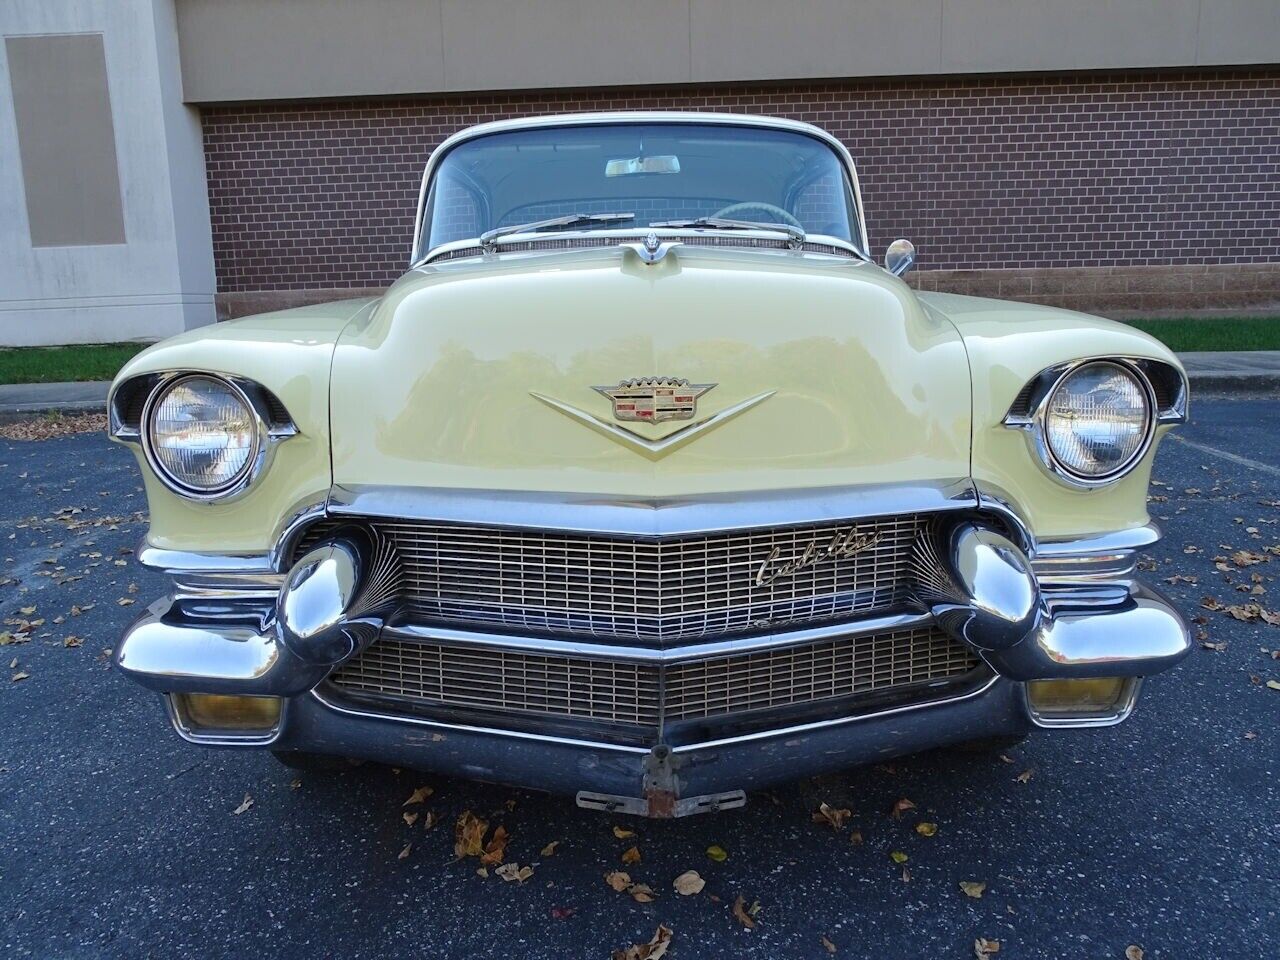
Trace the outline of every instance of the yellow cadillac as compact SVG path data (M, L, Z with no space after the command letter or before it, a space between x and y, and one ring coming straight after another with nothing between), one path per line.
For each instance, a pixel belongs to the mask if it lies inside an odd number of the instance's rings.
M690 113L623 113L545 117L474 126L446 140L426 163L408 271L382 295L249 317L173 338L142 353L117 377L110 398L110 434L138 455L152 520L138 559L173 578L173 588L128 629L114 656L121 672L162 696L173 729L192 744L270 751L290 766L359 758L573 794L581 806L664 818L741 805L749 788L946 744L1009 742L1032 730L1117 725L1135 709L1142 678L1175 665L1191 646L1183 618L1135 573L1137 554L1159 539L1145 505L1153 454L1162 434L1187 417L1187 379L1173 354L1149 337L1113 322L1059 309L914 290L901 279L916 255L902 239L873 261L854 162L840 141L811 125L759 117Z

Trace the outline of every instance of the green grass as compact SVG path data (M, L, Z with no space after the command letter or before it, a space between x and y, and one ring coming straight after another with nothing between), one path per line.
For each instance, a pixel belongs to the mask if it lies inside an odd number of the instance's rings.
M111 380L126 361L145 348L148 344L130 343L115 343L56 347L0 348L0 383L9 384L79 381Z
M1250 317L1246 318L1186 318L1124 321L1158 339L1175 351L1237 351L1280 350L1280 317Z

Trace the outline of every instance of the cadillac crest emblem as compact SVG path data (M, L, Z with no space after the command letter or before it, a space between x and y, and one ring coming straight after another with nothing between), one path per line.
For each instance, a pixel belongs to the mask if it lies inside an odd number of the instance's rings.
M714 388L716 384L691 384L688 380L665 377L648 377L622 381L616 386L597 386L593 388L611 399L613 406L613 416L617 421L656 422L691 419L696 415L697 400L701 395Z

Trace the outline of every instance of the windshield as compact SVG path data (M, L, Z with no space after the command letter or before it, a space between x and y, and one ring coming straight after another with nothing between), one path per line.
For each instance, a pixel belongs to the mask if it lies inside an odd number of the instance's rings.
M440 245L520 225L565 218L573 230L640 229L651 225L694 226L683 222L705 218L775 224L856 243L856 218L848 178L838 154L822 140L798 132L757 127L690 123L623 123L598 125L544 127L486 135L460 143L438 163L426 202L424 252ZM626 215L586 219L595 214Z

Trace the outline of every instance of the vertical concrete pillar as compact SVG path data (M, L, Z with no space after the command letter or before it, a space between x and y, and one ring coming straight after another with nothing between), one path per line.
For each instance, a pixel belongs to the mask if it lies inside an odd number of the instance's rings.
M214 320L214 269L199 114L183 104L174 0L19 0L0 7L0 346L159 339Z

